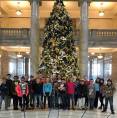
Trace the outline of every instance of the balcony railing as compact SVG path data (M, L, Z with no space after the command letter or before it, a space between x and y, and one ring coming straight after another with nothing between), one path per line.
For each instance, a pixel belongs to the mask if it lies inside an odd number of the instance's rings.
M0 39L5 40L10 39L14 40L13 39L15 40L20 39L24 40L28 38L29 38L30 34L29 36L30 33L28 27L27 29L25 28L19 29L21 28L0 28Z
M30 29L28 28L0 28L0 43L2 44L6 43L8 46L8 44L12 44L14 42L16 44L20 43L23 44L30 44ZM93 42L100 42L105 43L105 41L109 43L110 41L111 45L113 41L115 45L115 41L117 44L117 30L113 30L97 29L90 29L89 32L89 44ZM79 44L80 31L79 30L75 30L74 33L74 37L76 45ZM43 33L43 32L42 28L40 31L41 37ZM42 41L41 42L42 44Z
M30 40L29 42L30 38L30 29L28 28L0 28L0 45L29 45L30 44Z

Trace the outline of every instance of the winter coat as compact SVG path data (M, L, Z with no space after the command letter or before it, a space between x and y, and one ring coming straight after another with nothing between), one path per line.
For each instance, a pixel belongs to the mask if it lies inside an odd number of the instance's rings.
M16 87L19 83L19 80L14 80L12 86L12 95L17 95L16 88Z
M98 83L93 84L95 85L95 91L98 92L100 91L100 88L99 83Z
M76 86L74 82L67 82L66 86L67 92L67 94L75 94L75 86Z
M105 93L104 91L105 97L112 97L115 91L115 87L112 85L106 85L105 88Z
M43 83L36 83L35 85L35 89L34 94L38 94L39 95L43 94Z
M52 93L52 84L50 83L45 83L43 86L43 93Z
M80 98L85 97L89 96L88 95L88 89L87 85L83 84L85 85L81 85L80 83L79 88L79 93L80 95L79 96Z
M90 85L89 84L89 88L88 97L91 98L95 98L96 93L94 84Z
M16 90L18 97L22 97L24 95L28 96L29 92L28 86L27 83L23 83L25 84L25 88L24 89L22 85L24 84L21 83L16 86Z
M6 85L9 90L9 91L8 95L11 96L12 96L13 87L13 83L11 79L6 79Z
M7 85L3 83L2 83L0 87L0 92L2 96L8 96L9 94L9 89Z

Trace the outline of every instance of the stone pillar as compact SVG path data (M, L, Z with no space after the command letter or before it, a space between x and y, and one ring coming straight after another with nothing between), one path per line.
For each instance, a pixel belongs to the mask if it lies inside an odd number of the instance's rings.
M103 53L103 61L102 59L103 63L103 66L102 64L103 68L103 79L105 75L105 69L104 71L105 67L105 63L104 58L105 60L105 55Z
M90 57L89 62L90 70L89 75L89 79L92 79L92 65L93 57Z
M9 59L8 52L6 51L2 51L1 62L1 77L5 76L6 78L6 74L10 73L9 72Z
M41 0L31 0L31 34L30 38L31 44L31 58L30 56L31 62L31 73L32 75L36 75L37 70L38 72L39 60L39 1Z
M25 71L25 75L28 75L29 73L28 74L29 70L29 58L27 57L26 56L24 60L25 66L24 65Z
M116 52L112 54L112 77L111 77L114 82L117 82L117 52Z
M88 76L88 7L89 3L88 5L88 0L80 0L80 69L81 77Z
M16 75L18 75L18 56L16 59Z

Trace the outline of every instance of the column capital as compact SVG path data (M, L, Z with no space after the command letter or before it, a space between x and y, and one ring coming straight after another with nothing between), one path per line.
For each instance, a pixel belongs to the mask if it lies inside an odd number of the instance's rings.
M30 3L31 5L33 1L34 1L38 2L36 3L39 4L40 7L42 4L42 0L28 0Z
M90 4L92 0L82 0L78 0L78 6L82 6L80 5L85 1L90 5Z

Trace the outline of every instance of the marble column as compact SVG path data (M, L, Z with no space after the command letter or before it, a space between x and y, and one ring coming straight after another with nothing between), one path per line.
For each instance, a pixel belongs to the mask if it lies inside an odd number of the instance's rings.
M90 69L89 74L89 79L92 79L92 69L93 57L90 57L89 62Z
M25 71L25 75L28 75L29 73L29 59L30 58L26 57L24 59L25 67L24 65Z
M39 6L40 0L31 0L31 34L30 38L31 44L31 58L30 56L31 62L31 75L36 75L37 70L38 72L39 60Z
M6 51L2 51L1 62L1 77L4 77L2 76L6 77L6 76L9 72L9 59L8 52Z
M115 53L112 53L112 77L111 77L114 82L116 83L117 81L117 52L113 52Z
M87 2L90 0L80 0L80 70L81 76L83 79L84 75L86 78L88 75L88 7L89 3Z

